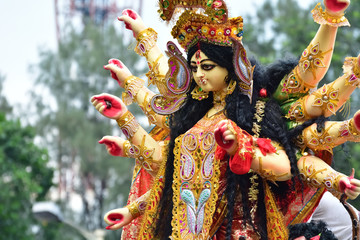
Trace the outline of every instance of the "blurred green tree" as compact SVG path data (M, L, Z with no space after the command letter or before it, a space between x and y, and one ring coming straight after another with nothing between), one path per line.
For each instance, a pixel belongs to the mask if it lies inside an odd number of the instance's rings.
M109 72L102 68L110 58L117 57L133 70L134 75L141 75L147 62L139 63L139 58L132 49L128 49L129 41L111 25L98 26L89 23L82 29L76 29L69 25L70 33L58 44L58 51L40 50L40 62L31 69L36 73L36 85L33 90L31 108L37 113L36 126L43 142L48 147L52 157L57 166L57 177L58 191L57 195L65 217L86 229L91 231L104 227L103 216L106 211L126 204L132 172L133 161L109 156L104 146L97 143L104 135L120 135L120 131L115 122L101 116L90 103L90 96L104 92L120 96L122 91L115 80L109 78ZM131 106L131 110L135 115L141 109Z
M16 240L27 240L36 239L32 228L37 223L32 216L32 205L35 201L39 201L43 200L52 185L53 169L48 167L49 157L46 149L38 147L34 142L35 136L35 128L28 126L22 126L19 119L11 120L7 120L6 115L11 113L10 108L6 100L1 94L2 84L5 77L0 77L0 174L0 233L1 239Z

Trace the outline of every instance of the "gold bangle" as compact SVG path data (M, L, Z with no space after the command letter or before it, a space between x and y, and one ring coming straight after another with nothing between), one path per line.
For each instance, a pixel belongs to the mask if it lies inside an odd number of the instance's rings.
M141 212L139 210L137 205L138 205L136 201L132 203L131 204L126 206L126 207L129 211L134 219L135 218L136 218L140 216L141 214Z
M324 24L329 25L334 27L349 26L350 26L350 24L344 15L340 16L334 16L330 14L325 10L322 9L321 4L322 3L318 3L314 9L312 11L313 17L315 22L319 24Z
M143 56L147 56L148 52L155 46L157 39L157 34L155 30L151 28L147 28L139 33L137 39L138 42L134 50L138 55Z
M123 92L122 97L123 102L127 105L129 105L135 100L137 95L139 91L144 85L144 80L141 79L134 76L130 76L126 78L124 82L124 86L125 92Z
M119 119L116 120L119 126L124 134L128 139L133 137L134 135L138 130L140 126L130 111L126 111Z

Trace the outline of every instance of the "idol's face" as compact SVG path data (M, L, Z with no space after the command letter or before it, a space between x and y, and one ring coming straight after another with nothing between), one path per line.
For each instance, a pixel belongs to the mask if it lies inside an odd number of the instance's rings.
M227 84L225 80L228 74L228 72L226 68L220 66L211 60L200 50L199 50L192 56L190 66L194 79L200 88L201 87L204 91L220 91L227 87Z

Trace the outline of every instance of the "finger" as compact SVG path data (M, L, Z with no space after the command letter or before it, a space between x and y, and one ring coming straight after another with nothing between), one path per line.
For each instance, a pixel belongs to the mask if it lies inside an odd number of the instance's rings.
M104 105L102 104L104 103L101 102L97 103L98 104L94 107L99 111L99 109Z
M107 106L102 105L98 111L101 113L103 113L103 112L106 107Z
M119 21L123 21L125 25L125 28L132 31L132 27L131 23L132 24L134 20L131 17L124 15L120 17L118 17L118 18Z
M124 66L124 65L120 60L113 58L111 59L109 59L108 62L109 64L113 64L120 68L123 68Z
M126 15L135 20L139 17L138 15L134 10L130 9L127 9L123 10L122 14L125 15Z
M232 134L230 135L228 135L224 136L224 140L227 141L234 141L235 140L235 136Z
M105 228L108 230L117 230L121 228L122 227L122 223L120 223L116 224L110 225Z
M346 196L347 196L352 200L353 200L360 194L357 192L353 191L349 189L346 189L345 192Z
M350 182L353 186L360 187L360 181L357 179L351 179Z
M93 106L94 104L94 107L100 102L96 99L94 99L92 103Z

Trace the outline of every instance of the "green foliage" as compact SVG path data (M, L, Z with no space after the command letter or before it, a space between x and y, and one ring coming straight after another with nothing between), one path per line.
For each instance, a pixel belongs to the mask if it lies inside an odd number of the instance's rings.
M109 72L102 68L110 58L119 58L130 68L135 76L144 71L145 63L139 63L139 57L134 53L133 49L129 49L123 35L117 32L112 25L97 26L89 24L79 31L67 26L71 31L59 44L57 51L44 50L40 52L40 63L32 69L37 73L36 86L33 91L33 105L36 111L38 132L51 153L57 165L59 174L60 202L64 212L65 218L73 221L80 226L91 231L95 229L104 227L103 216L106 211L126 204L132 173L133 160L129 159L109 156L104 145L96 143L105 135L120 135L118 127L114 125L115 122L103 117L90 103L91 96L105 92L119 96L123 93L115 80L109 78ZM74 213L68 203L73 194L80 197L82 204ZM130 109L136 115L137 109ZM71 179L65 178L71 174Z
M23 127L19 120L12 121L6 120L4 113L0 113L0 203L0 233L1 239L16 240L25 239L23 240L35 239L31 231L31 226L36 223L32 217L31 211L33 202L44 200L45 196L52 184L53 170L47 167L49 158L46 150L40 148L34 144L35 129L31 127Z

